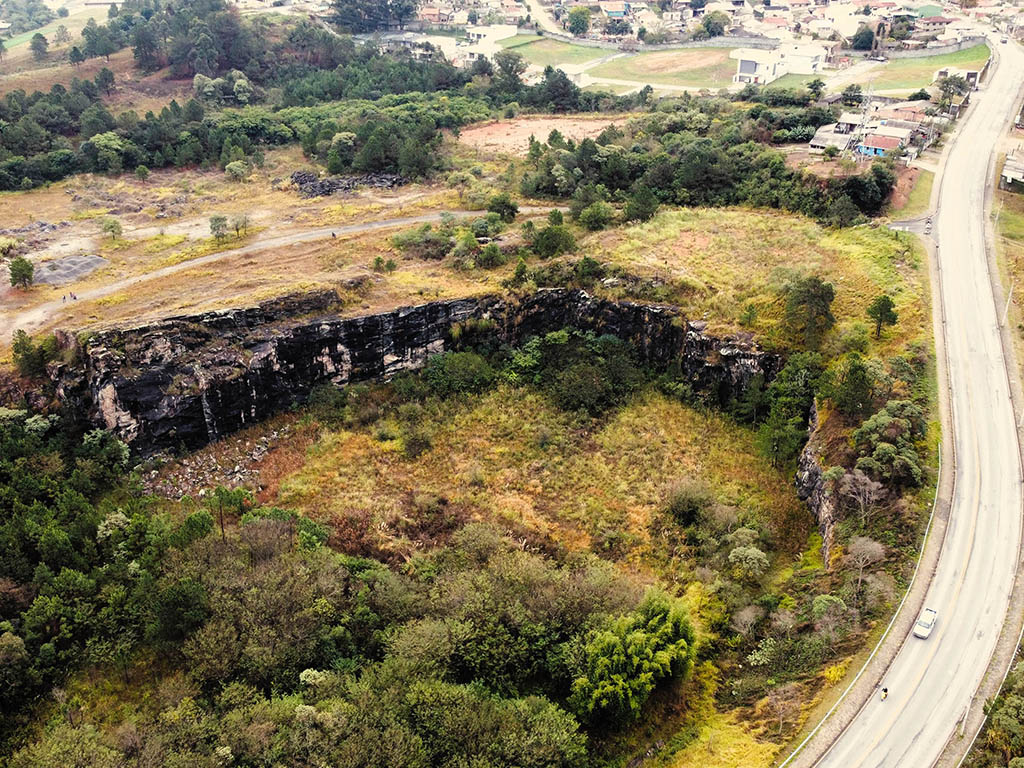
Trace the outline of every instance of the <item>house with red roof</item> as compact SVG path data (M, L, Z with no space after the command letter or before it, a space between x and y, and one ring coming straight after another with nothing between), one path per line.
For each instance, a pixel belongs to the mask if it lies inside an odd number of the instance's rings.
M870 133L864 136L856 146L856 152L863 155L870 156L883 156L887 152L895 150L902 146L902 142L899 138L891 136L886 136Z

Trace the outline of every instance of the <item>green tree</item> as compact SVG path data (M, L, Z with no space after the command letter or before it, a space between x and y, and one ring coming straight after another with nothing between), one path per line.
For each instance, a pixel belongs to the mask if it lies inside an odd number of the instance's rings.
M18 287L25 289L32 285L34 278L34 265L29 260L22 256L15 256L8 264L11 287Z
M590 10L585 7L575 7L569 12L568 19L568 29L573 36L583 36L590 30Z
M116 240L122 233L122 226L116 218L110 217L105 217L101 224L101 228L104 233L109 234L112 240Z
M880 337L883 325L892 326L898 322L898 314L895 310L895 305L891 297L886 294L882 294L874 299L867 309L867 314L875 322L875 335L876 339Z
M115 83L115 77L113 72L107 67L103 67L97 74L95 77L95 83L98 88L108 94L108 95L112 93Z
M854 50L871 50L874 44L875 36L874 32L868 25L861 25L851 39L851 45Z
M624 220L629 221L638 221L642 222L650 220L657 212L659 205L659 200L652 190L647 185L639 185L627 201L624 210Z
M517 204L513 201L507 192L502 192L491 197L488 203L487 211L498 214L503 222L510 223L514 221L519 209Z
M20 329L13 334L12 349L12 357L16 368L22 376L37 377L45 374L46 364L56 357L56 342L53 335L45 337L39 343L35 343L25 331Z
M138 179L142 182L144 182L148 179L150 175L150 171L148 167L144 165L140 165L136 167L135 174Z
M46 58L49 44L47 38L40 33L36 32L31 38L30 47L33 57L38 61Z
M815 78L807 84L807 89L814 100L820 99L825 89L825 82L820 78Z
M139 22L132 31L132 44L133 56L138 66L146 70L152 70L158 68L160 63L160 48L158 38L149 23Z
M248 215L243 213L234 215L231 220L231 225L235 232L236 238L242 237L240 236L246 233L249 225L249 219Z
M507 101L511 101L518 95L522 88L521 75L526 71L528 64L522 55L515 51L509 50L503 50L496 53L493 58L496 69L496 74L494 80L494 85Z
M861 86L857 84L852 84L845 87L841 94L841 99L843 104L849 106L857 106L861 104L863 98L863 94Z
M825 334L834 326L835 318L831 311L831 305L835 297L834 287L815 275L795 280L784 288L786 324L791 331L802 336L805 344L810 348L816 348Z
M917 446L925 431L925 420L920 408L911 400L890 400L883 408L869 418L854 432L853 441L859 457L856 463L856 468L876 479L890 483L895 486L905 485L914 486L919 485L924 477Z
M726 30L730 24L730 17L721 11L715 11L709 14L705 14L701 22L702 27L709 37L715 37L724 35Z
M579 223L585 228L591 231L595 231L603 229L613 222L615 215L615 209L609 204L602 201L598 201L591 204L582 210L579 215Z
M238 182L245 180L249 173L249 166L245 161L239 160L228 163L225 167L225 174L232 180Z
M859 353L853 352L848 356L841 370L835 389L833 397L838 410L847 416L861 416L870 410L872 403L872 398L875 381L863 358Z
M727 560L734 570L736 576L745 581L755 582L767 572L769 565L768 557L757 547L750 545L738 546L731 550Z
M943 104L949 104L954 96L967 92L971 88L962 75L952 75L941 78L937 83L941 96L941 100Z
M73 46L69 53L69 61L72 65L77 67L87 59L78 46Z
M0 61L3 61L5 55L7 51L4 42L2 38L0 38Z
M209 218L209 225L211 234L216 240L220 240L227 236L228 230L228 220L225 215L217 214Z
M660 681L687 677L693 665L695 635L683 601L652 590L633 614L619 617L604 628L590 633L576 666L569 704L579 718L593 722L604 722L614 726L625 724L638 718L645 703Z
M65 25L61 24L56 28L54 36L54 41L58 44L63 44L71 41L71 39L69 31Z

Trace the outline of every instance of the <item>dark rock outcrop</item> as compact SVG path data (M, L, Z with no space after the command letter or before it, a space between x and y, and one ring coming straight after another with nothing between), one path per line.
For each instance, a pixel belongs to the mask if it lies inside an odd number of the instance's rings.
M781 361L748 342L706 335L700 325L690 324L672 307L600 300L581 291L551 289L520 299L491 296L440 301L361 317L340 318L335 314L337 297L332 291L276 300L256 307L169 318L152 324L97 333L64 356L79 361L50 367L59 398L93 424L111 429L140 455L182 448L193 449L304 400L316 384L381 379L422 366L429 356L450 348L452 326L472 319L489 319L501 340L514 345L530 336L568 327L613 334L634 343L643 362L658 368L677 363L695 390L712 392L723 402L741 393L755 374L773 378ZM65 349L78 346L73 334L59 336Z
M809 438L799 456L795 480L798 496L805 501L817 521L822 539L822 555L826 570L829 565L832 545L834 541L834 531L838 518L835 495L830 493L821 461L822 449L820 435L818 431L818 416L816 404L812 408L809 423Z

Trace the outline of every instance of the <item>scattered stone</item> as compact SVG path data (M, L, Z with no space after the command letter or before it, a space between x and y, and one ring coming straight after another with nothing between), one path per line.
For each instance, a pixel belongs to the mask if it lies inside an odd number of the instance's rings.
M313 171L295 171L290 178L291 182L299 191L300 195L307 198L329 196L339 191L350 192L359 187L369 187L381 189L392 189L407 184L408 180L398 174L380 173L369 173L361 175L335 176L321 178Z

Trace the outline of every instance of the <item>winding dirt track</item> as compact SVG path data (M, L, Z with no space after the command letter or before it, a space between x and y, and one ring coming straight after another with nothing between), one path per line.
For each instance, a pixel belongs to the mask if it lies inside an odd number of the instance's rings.
M455 210L451 211L437 211L420 215L390 218L343 226L323 227L279 235L259 236L256 241L237 248L218 252L130 277L77 293L79 300L93 300L114 294L141 283L169 276L228 258L261 252L269 249L331 238L332 234L342 235L394 228L423 223L440 221L443 215L448 214L460 217L481 215L480 211ZM0 339L10 339L15 330L22 329L30 333L44 325L53 314L67 307L59 298L12 314L0 314ZM547 212L549 208L539 207L521 207L520 212L526 214Z

